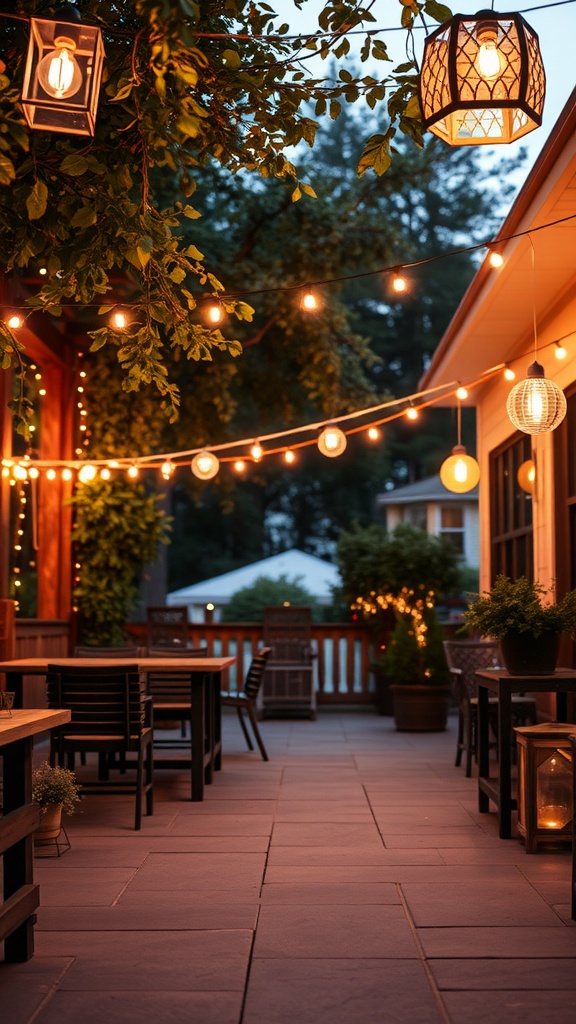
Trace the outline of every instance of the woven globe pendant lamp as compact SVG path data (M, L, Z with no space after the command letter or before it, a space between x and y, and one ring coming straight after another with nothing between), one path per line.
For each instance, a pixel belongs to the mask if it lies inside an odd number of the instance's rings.
M539 47L538 36L519 14L500 14L491 10L483 10L472 16L456 15L426 38L419 84L424 127L452 146L510 143L520 138L541 125L545 93L545 74Z
M536 361L528 367L526 378L514 385L508 396L506 408L509 418L516 428L527 434L539 434L554 430L564 420L567 409L567 402L563 391L557 384L545 377L543 367Z

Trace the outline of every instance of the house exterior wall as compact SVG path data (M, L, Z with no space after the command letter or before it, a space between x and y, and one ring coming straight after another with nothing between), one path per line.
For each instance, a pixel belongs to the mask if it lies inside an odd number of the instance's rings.
M386 527L390 532L400 523L406 521L414 523L414 510L426 505L426 531L431 535L437 536L443 532L442 525L442 508L452 508L462 509L463 519L464 548L463 553L465 562L473 568L478 568L480 556L479 535L479 516L476 502L464 501L460 502L452 500L442 501L424 499L420 502L414 500L410 502L385 505Z

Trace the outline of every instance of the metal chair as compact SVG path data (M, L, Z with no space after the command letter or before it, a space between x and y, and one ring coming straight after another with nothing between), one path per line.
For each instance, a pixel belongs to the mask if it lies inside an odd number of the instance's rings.
M51 732L50 763L64 765L66 758L71 766L75 754L97 753L99 760L98 782L82 783L84 793L135 793L135 830L140 830L143 800L148 815L153 814L153 734L152 701L146 694L144 681L136 664L119 667L77 667L49 664L47 668L47 689L48 707L52 709L66 708L71 711L71 722ZM109 781L110 770L120 770L123 774L130 767L136 767L136 781ZM130 760L127 755L136 753L136 759Z
M249 750L254 749L244 718L244 713L250 722L262 759L268 762L269 758L258 727L255 709L255 705L263 678L267 660L271 652L271 648L261 648L253 658L247 673L242 691L221 693L221 707L232 707L236 709L239 721Z
M458 729L455 765L460 766L463 751L466 753L465 771L468 778L471 774L472 758L477 756L477 727L478 689L475 674L478 669L497 667L503 663L499 641L449 640L443 642L444 649L453 684L453 690L458 706ZM512 699L515 724L535 723L536 719L536 701L532 698L519 696ZM490 699L491 726L496 734L497 727L498 699Z

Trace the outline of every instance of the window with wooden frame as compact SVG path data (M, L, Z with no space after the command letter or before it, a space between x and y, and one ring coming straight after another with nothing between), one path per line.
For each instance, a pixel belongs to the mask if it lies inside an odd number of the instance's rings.
M521 465L532 457L530 436L516 434L511 440L490 454L490 490L491 576L492 582L499 573L515 579L523 575L532 581L534 574L532 496L520 487L518 480L518 471Z

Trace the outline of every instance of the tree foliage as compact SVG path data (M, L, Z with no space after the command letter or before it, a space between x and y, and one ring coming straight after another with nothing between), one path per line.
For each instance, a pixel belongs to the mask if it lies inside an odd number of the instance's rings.
M129 6L110 0L77 0L82 19L102 28L106 53L105 72L94 139L27 130L19 105L28 30L26 17L52 15L56 9L44 0L20 0L17 18L0 18L0 187L0 247L6 272L20 272L41 264L48 269L47 281L28 299L30 305L59 317L66 306L83 307L110 299L113 279L121 276L131 308L131 322L125 330L89 325L93 351L109 344L116 352L126 392L153 384L168 414L175 417L181 397L173 378L173 357L194 361L211 360L216 352L236 357L242 350L237 338L226 338L219 328L203 324L197 307L204 292L217 296L226 313L240 321L252 319L251 305L228 294L194 242L181 243L182 225L201 216L194 200L197 170L213 161L234 173L245 170L263 177L288 179L292 202L315 191L308 181L301 180L288 153L301 143L313 146L319 119L337 118L343 106L364 99L371 110L385 108L382 127L367 142L358 162L359 173L388 170L396 128L422 145L415 64L410 59L380 80L369 74L356 76L343 64L351 48L347 32L375 23L370 4L327 0L318 18L319 32L310 36L290 37L290 25L268 4L238 0L138 0ZM451 11L434 0L402 2L401 23L408 30L421 10L436 22L446 20ZM390 61L384 40L367 32L359 55L362 62ZM179 196L163 208L158 199L157 182L168 170L179 184ZM5 368L17 354L17 339L5 323L0 322L0 354ZM335 79L308 73L307 60L311 55L340 62ZM294 12L297 16L305 0L294 0ZM12 4L1 4L5 14L14 14Z
M254 621L264 621L264 608L268 606L277 606L289 603L290 605L311 607L314 612L317 608L316 600L301 583L301 577L290 578L285 575L275 578L263 575L258 577L251 585L241 588L233 594L228 604L223 608L221 617L223 621L233 622Z

